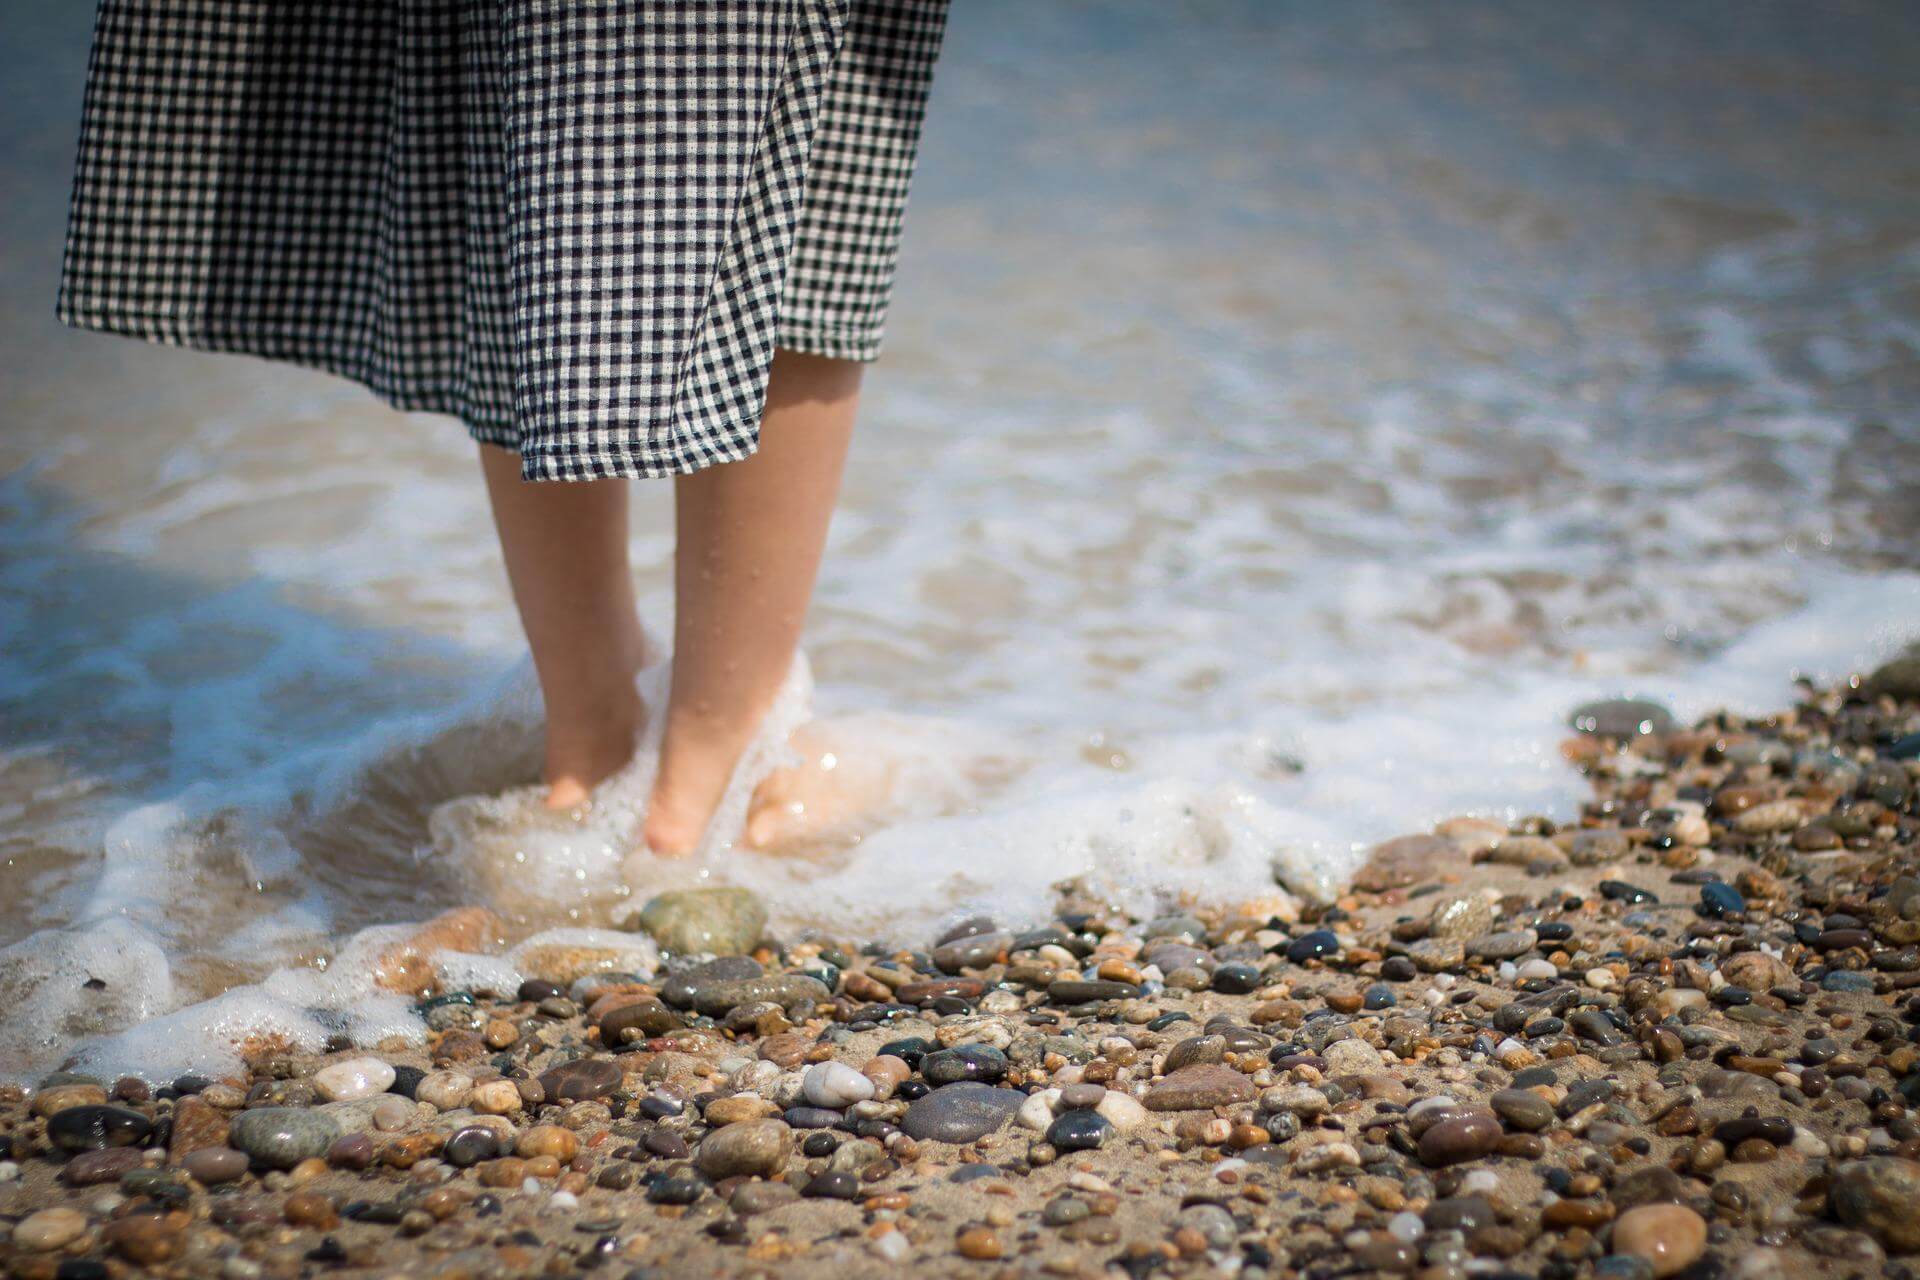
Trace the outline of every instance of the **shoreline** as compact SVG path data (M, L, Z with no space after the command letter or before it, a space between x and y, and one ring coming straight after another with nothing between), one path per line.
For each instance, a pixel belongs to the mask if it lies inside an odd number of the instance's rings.
M1455 820L1380 844L1337 902L1282 921L1266 885L1241 907L1140 920L1069 900L1052 923L971 921L915 953L824 943L765 945L763 914L737 890L681 897L655 930L702 930L735 955L686 972L616 974L579 946L515 962L529 980L497 994L435 990L431 957L485 924L441 919L396 942L387 969L430 1008L427 1045L315 1056L257 1043L245 1079L145 1083L48 1077L36 1091L0 1085L0 1205L7 1276L59 1280L141 1271L185 1277L612 1275L993 1275L1301 1274L1774 1277L1920 1268L1920 718L1920 652L1851 682L1812 690L1781 714L1668 727L1646 709L1610 702L1564 752L1593 793L1577 817Z

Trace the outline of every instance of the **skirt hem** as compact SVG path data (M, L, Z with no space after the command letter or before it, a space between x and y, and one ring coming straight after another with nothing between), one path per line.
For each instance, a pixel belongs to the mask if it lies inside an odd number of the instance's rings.
M154 344L218 354L248 356L322 372L355 383L395 410L441 414L457 419L476 442L514 450L523 456L522 477L531 481L613 478L652 479L688 474L729 458L682 456L643 457L632 453L612 465L583 465L586 460L576 456L564 473L555 463L568 450L522 450L520 432L512 421L486 414L463 392L450 386L402 386L376 376L352 358L318 349L330 344L308 327L277 333L254 321L246 329L224 330L157 313L79 307L64 302L55 310L57 322L75 329L138 339ZM645 426L632 432L637 439L647 438ZM751 446L738 456L749 456Z

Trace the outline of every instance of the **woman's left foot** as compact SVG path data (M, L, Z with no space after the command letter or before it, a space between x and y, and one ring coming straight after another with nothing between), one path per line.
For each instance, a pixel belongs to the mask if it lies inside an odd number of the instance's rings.
M819 725L805 725L794 732L789 743L802 757L800 764L773 771L755 790L745 824L744 843L757 851L773 853L800 852L803 846L854 833L863 818L881 808L892 792L895 771L884 754L871 751L850 751Z
M808 725L795 730L789 743L802 757L800 764L775 770L757 785L750 804L741 843L760 852L798 852L800 845L844 832L887 798L893 771L883 762L851 758L818 726ZM647 847L659 856L684 857L699 846L745 746L729 752L717 749L664 751L643 831Z

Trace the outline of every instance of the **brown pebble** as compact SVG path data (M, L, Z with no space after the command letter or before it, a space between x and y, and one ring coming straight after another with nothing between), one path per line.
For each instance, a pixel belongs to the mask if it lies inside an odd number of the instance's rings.
M207 1147L192 1151L178 1162L181 1170L204 1185L219 1185L239 1179L247 1173L250 1162L245 1154L232 1148L220 1147Z
M1542 1224L1559 1231L1573 1226L1590 1230L1597 1229L1613 1219L1614 1207L1609 1201L1578 1198L1558 1199L1541 1213Z
M453 1216L467 1203L467 1197L463 1191L450 1187L438 1187L422 1196L419 1202L421 1208L437 1220L444 1220Z
M1490 1113L1474 1111L1453 1116L1435 1123L1421 1135L1418 1144L1419 1160L1432 1167L1440 1167L1478 1158L1491 1153L1501 1139L1503 1131L1498 1119Z
M290 1183L296 1186L303 1185L325 1175L328 1168L326 1161L319 1157L310 1157L300 1161L287 1171L286 1175Z
M1209 1247L1206 1236L1196 1228L1191 1226L1183 1226L1176 1230L1172 1237L1172 1244L1181 1256L1188 1258L1195 1258L1203 1256Z
M308 1227L320 1230L329 1230L338 1224L339 1219L336 1207L331 1199L323 1194L313 1191L301 1191L288 1196L282 1208L282 1215L291 1225Z
M993 1260L1001 1258L1004 1253L1004 1247L1000 1238L993 1230L985 1227L973 1227L962 1231L956 1239L956 1249L962 1256L976 1260Z
M331 1145L325 1157L328 1164L334 1167L356 1171L365 1169L372 1164L375 1153L373 1140L365 1134L356 1133L342 1136Z
M175 1105L169 1147L170 1159L177 1163L189 1152L203 1148L222 1148L228 1145L230 1117L198 1096L187 1096L179 1099Z
M516 1154L523 1157L552 1157L558 1164L572 1160L580 1149L579 1136L570 1130L554 1125L537 1125L527 1129L519 1136L514 1149Z
M518 1187L527 1176L527 1161L516 1157L505 1157L482 1163L478 1168L478 1179L482 1185L492 1188L507 1188Z
M137 1213L106 1224L102 1237L108 1245L130 1261L141 1266L152 1266L173 1260L184 1248L186 1230L191 1220L187 1213L176 1211L165 1214Z
M1615 1252L1644 1258L1651 1266L1656 1280L1663 1280L1684 1270L1700 1258L1705 1249L1707 1233L1706 1222L1691 1209L1675 1204L1660 1203L1639 1206L1622 1214L1613 1226L1612 1245Z
M139 1149L128 1147L117 1147L101 1150L84 1152L74 1156L63 1166L60 1176L70 1186L88 1186L117 1181L126 1173L144 1167L144 1157Z

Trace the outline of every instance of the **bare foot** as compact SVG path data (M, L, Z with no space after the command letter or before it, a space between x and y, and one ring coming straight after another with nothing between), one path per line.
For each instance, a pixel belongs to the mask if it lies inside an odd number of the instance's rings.
M642 834L647 847L657 855L676 858L689 855L698 847L751 735L722 735L705 726L686 728L670 723L662 745L659 766L650 797Z
M632 680L644 660L645 645L637 640L628 646L632 656L621 664L625 675L615 673L599 696L562 710L549 706L543 779L548 789L543 804L550 810L571 810L587 803L595 786L631 762L647 713Z
M630 715L610 715L607 720L589 730L573 727L558 747L550 740L543 779L548 788L542 804L550 810L572 810L589 802L594 787L630 762L643 720L643 711L637 708Z
M763 852L800 852L803 845L855 830L859 819L883 803L892 788L893 769L882 756L870 752L849 756L832 736L814 724L798 728L788 741L802 757L800 764L774 771L759 783L752 797L743 835L744 846ZM744 748L717 743L690 750L683 740L664 754L644 827L644 839L654 853L671 857L685 856L699 844Z
M804 845L853 834L863 819L885 804L894 787L895 769L884 752L846 750L830 731L814 723L797 728L789 743L803 757L800 764L770 773L755 790L746 822L745 841L748 847L768 853L798 853Z

